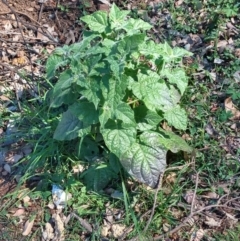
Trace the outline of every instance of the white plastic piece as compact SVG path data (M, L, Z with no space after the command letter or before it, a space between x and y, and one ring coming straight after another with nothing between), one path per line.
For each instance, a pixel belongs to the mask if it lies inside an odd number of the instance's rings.
M55 205L57 209L63 209L66 205L67 201L73 196L69 193L68 195L60 186L53 184L52 188L52 192L53 202Z

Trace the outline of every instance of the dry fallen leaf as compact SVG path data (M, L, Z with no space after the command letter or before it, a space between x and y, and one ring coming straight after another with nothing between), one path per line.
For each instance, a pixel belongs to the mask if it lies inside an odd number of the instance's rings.
M124 225L120 224L113 224L112 227L112 234L114 238L119 238L123 235L126 228Z
M235 106L232 101L231 97L230 97L226 99L225 99L224 103L226 112L227 111L230 111L231 112L233 116L229 119L232 120L236 120L240 119L240 112Z
M111 227L111 225L105 220L104 219L104 224L101 229L101 236L106 237L108 236L108 233Z
M23 232L22 235L24 236L28 236L30 233L32 229L34 223L34 219L36 218L32 219L31 221L29 220L27 220L24 226Z
M198 241L202 240L202 239L204 236L204 230L202 229L200 229L192 233L190 241Z
M26 211L22 208L21 208L17 210L16 211L12 216L17 217L18 217L24 214L25 212Z
M54 230L51 225L50 223L46 223L45 226L45 230L43 231L42 229L42 234L44 241L49 241L53 239L54 239Z
M211 227L220 227L221 225L221 221L216 221L214 218L206 216L206 221L204 221L204 223Z
M64 224L61 219L59 215L57 214L53 214L52 218L53 218L55 225L55 236L56 240L61 241L65 240L64 239Z
M183 196L184 200L189 204L191 204L193 200L194 192L191 190L187 191Z

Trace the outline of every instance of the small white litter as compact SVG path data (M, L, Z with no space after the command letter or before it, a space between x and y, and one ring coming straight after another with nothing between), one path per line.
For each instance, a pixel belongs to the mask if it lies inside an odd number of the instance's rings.
M67 201L71 199L72 195L69 193L67 194L60 186L53 184L52 187L52 192L53 202L55 205L57 209L63 209L66 205Z

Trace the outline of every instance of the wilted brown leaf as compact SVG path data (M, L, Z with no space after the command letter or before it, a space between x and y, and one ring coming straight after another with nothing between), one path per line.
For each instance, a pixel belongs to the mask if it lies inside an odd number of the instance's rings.
M30 233L32 229L34 222L35 219L30 220L32 221L28 220L27 220L24 226L23 232L22 235L24 236L28 236Z
M204 221L204 223L211 227L220 227L221 225L221 219L220 221L216 221L214 218L206 216L206 221Z
M240 118L240 112L235 106L232 101L231 97L230 97L226 99L225 99L224 103L226 112L227 111L230 111L231 112L233 116L229 119L234 120L239 120Z

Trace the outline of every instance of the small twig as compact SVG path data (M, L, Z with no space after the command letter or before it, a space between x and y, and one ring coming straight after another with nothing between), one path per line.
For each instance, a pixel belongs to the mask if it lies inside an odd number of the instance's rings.
M147 231L152 220L154 215L157 201L157 196L159 191L162 187L163 173L160 173L158 183L157 189L156 189L154 197L154 201L152 209L151 214L147 223L146 227L144 228L144 232L146 232Z
M209 209L214 208L226 208L234 210L236 210L240 211L240 209L238 209L230 207L227 206L225 202L223 205L217 205L219 204L214 205L210 205L202 208L201 209L191 213L186 217L182 223L170 231L162 235L158 236L153 239L155 241L161 240L165 237L169 236L181 229L182 227L186 226L189 220L190 219L194 216L201 213L202 212ZM228 201L228 203L233 200L234 199L232 199Z
M40 22L41 19L44 6L44 0L43 2L42 0L40 9L37 22Z
M67 224L72 217L75 217L86 230L91 233L93 232L92 226L86 221L73 212L71 213L70 213L68 217L66 222L64 223Z
M195 208L194 206L195 204L195 200L198 186L199 180L199 172L196 172L195 167L194 170L196 174L195 187L192 199L191 208L190 213L192 214Z
M186 165L177 166L169 167L165 169L165 173L169 171L180 170L184 168L185 167L187 167L193 164L194 164L194 162L190 162L188 163L184 164Z
M26 17L30 20L36 23L36 24L40 24L38 22L25 13L18 11L19 10L15 10L14 9L15 13L22 15ZM1 12L0 15L4 15L13 13L12 8L11 11L7 12ZM7 4L5 2L5 0L1 0L5 3L3 4Z
M60 0L57 0L56 5L56 9L54 15L55 13L56 22L59 28L60 28L60 25L59 20L57 15L58 11L58 7L60 3Z

